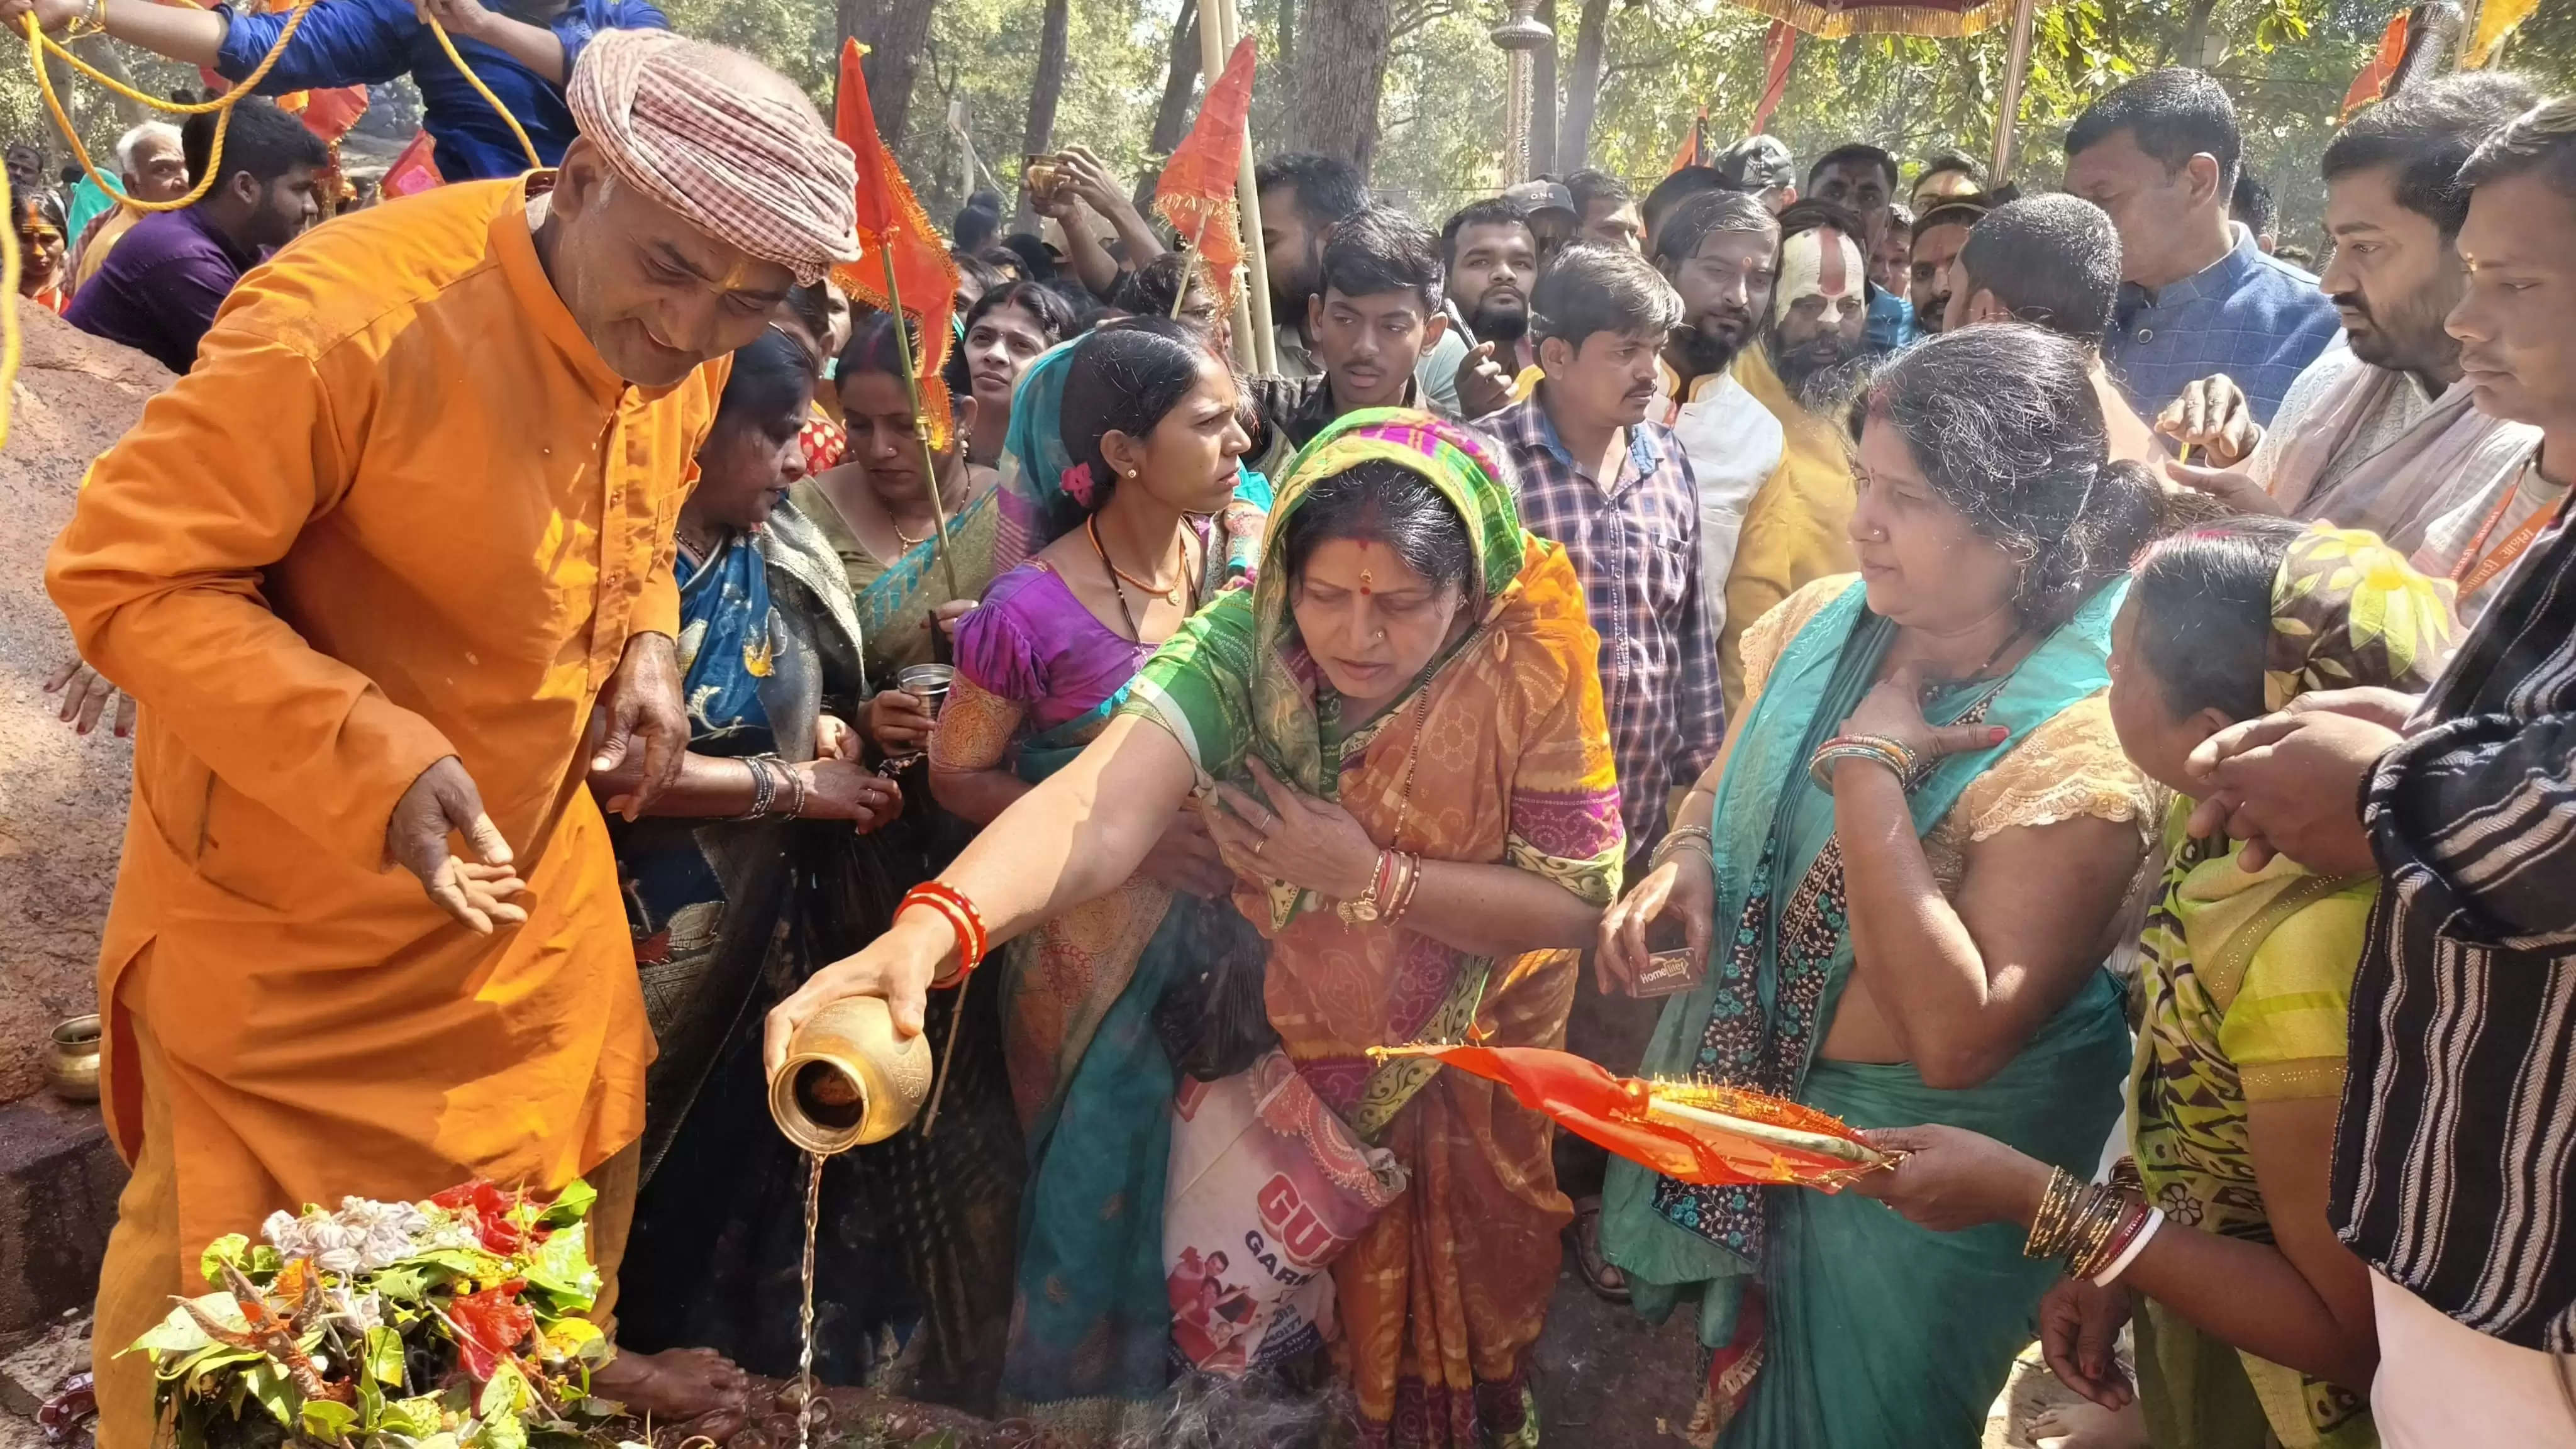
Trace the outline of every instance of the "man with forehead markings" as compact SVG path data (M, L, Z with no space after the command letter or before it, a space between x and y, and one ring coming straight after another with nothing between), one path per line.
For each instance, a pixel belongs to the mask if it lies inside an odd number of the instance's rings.
M1778 271L1761 348L1744 348L1734 363L1737 379L1778 421L1782 434L1780 461L1747 505L1724 595L1719 662L1730 716L1742 701L1740 637L1745 628L1810 580L1858 567L1845 531L1855 503L1846 431L1836 410L1855 361L1864 355L1868 308L1859 218L1841 207L1803 200L1782 211Z
M792 85L741 55L657 31L612 31L586 48L567 91L579 131L557 172L451 186L347 218L303 238L245 277L205 337L198 362L95 467L49 563L48 583L87 661L141 702L132 805L101 961L107 1123L133 1168L102 1272L95 1341L102 1449L141 1449L153 1438L152 1369L142 1355L115 1356L200 1284L196 1256L208 1242L309 1202L421 1198L472 1177L547 1191L585 1174L599 1191L590 1242L610 1289L632 1211L650 1039L604 822L584 778L640 754L643 784L608 807L635 811L674 775L689 737L674 652L673 526L733 350L759 336L790 287L855 256L853 159ZM595 1387L664 1423L740 1413L743 1376L711 1354L679 1352L614 1360Z

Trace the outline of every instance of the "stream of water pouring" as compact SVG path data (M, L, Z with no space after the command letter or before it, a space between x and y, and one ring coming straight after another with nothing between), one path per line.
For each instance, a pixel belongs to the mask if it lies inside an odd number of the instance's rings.
M819 1211L819 1190L825 1159L820 1153L809 1153L809 1174L804 1203L804 1232L801 1268L800 1341L797 1449L809 1449L814 1413L813 1403L814 1313L816 1245Z

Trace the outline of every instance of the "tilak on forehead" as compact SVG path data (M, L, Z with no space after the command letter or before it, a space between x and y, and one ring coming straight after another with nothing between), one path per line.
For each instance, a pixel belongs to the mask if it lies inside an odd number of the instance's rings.
M855 159L811 108L779 82L779 94L762 94L742 84L739 72L753 61L664 30L605 30L584 49L567 88L567 102L581 134L593 142L617 177L710 236L754 258L784 265L802 284L816 281L833 264L857 261Z
M1840 230L1826 225L1801 232L1783 241L1773 304L1774 316L1783 315L1801 298L1818 295L1830 301L1856 293L1862 285L1863 261L1858 245Z

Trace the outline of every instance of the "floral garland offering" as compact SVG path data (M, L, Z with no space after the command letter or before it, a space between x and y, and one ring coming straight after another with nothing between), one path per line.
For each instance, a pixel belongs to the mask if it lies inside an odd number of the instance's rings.
M157 1411L174 1422L178 1449L211 1449L297 1441L363 1449L521 1449L613 1443L619 1406L589 1394L589 1375L613 1350L586 1317L602 1286L588 1255L586 1215L597 1193L578 1179L551 1198L473 1181L419 1202L382 1202L349 1197L335 1213L309 1204L302 1214L272 1213L257 1244L238 1233L215 1240L200 1257L211 1293L179 1302L168 1317L125 1351L149 1353L157 1372Z

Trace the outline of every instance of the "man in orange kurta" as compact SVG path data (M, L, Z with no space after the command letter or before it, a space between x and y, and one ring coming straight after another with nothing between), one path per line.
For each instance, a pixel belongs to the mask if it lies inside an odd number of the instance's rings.
M279 1209L355 1196L413 1200L474 1176L546 1189L591 1172L603 1188L594 1231L603 1259L622 1247L651 1042L602 814L583 782L590 767L643 751L648 782L676 768L687 737L671 643L677 626L672 530L733 349L757 336L793 282L852 257L852 160L792 86L744 58L660 32L610 32L591 43L569 89L581 133L556 174L452 186L322 226L246 277L205 338L199 361L94 468L47 572L85 659L141 702L133 799L101 960L100 999L110 1022L103 1106L133 1170L102 1276L95 1335L102 1449L143 1449L152 1436L152 1372L143 1355L115 1357L199 1283L199 1250ZM669 1418L739 1405L740 1373L708 1355L664 1355L603 1369L600 1389Z

